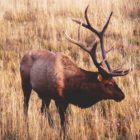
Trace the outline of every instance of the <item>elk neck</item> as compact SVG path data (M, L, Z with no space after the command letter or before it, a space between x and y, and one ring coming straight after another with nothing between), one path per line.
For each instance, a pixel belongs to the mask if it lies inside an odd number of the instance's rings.
M79 72L74 77L67 79L66 80L65 84L66 96L69 101L70 102L82 108L86 108L91 106L101 100L102 100L101 92L100 87L99 81L97 79L98 72L94 72L88 71L81 69L79 69Z

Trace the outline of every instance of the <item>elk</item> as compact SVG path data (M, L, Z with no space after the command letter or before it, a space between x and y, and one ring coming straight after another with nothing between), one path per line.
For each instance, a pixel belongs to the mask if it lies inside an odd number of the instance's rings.
M22 86L24 97L24 112L27 116L29 101L30 97L32 88L36 92L42 101L41 112L46 110L48 114L48 120L51 125L51 121L50 117L49 106L51 100L54 100L60 116L61 126L64 127L65 125L65 118L66 110L69 104L72 104L81 108L86 108L90 107L101 100L112 99L118 102L125 98L123 91L119 88L117 84L112 77L123 76L128 74L129 70L124 70L120 68L113 70L107 60L107 52L104 46L104 35L107 28L109 24L111 16L112 16L112 11L107 21L100 32L95 29L91 24L88 17L88 5L85 10L85 17L86 23L73 19L74 22L96 34L99 39L101 50L102 57L103 59L101 63L97 59L96 52L98 41L94 40L90 45L80 40L73 39L65 33L66 39L72 43L78 46L85 51L91 56L92 60L98 71L88 71L83 69L79 67L67 56L59 52L55 53L47 50L32 50L25 54L22 59L20 65L20 70L21 76Z

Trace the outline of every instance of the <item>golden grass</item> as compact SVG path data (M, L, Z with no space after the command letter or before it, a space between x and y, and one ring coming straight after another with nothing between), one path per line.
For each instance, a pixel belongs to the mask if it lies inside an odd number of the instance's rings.
M111 11L115 12L114 13L105 36L105 43L108 49L112 46L114 46L114 50L109 54L108 58L114 66L125 60L126 62L126 67L131 68L133 70L128 76L124 77L116 78L117 84L124 90L126 97L120 104L113 101L103 101L88 109L82 110L74 106L70 105L68 110L69 114L68 132L67 139L78 140L140 140L140 58L140 49L139 51L140 43L140 4L139 0L105 0L107 1L99 0L77 0L79 1L71 0L54 0L50 1L44 0L31 0L30 3L26 0L6 0L4 1L0 1L0 78L1 76L0 89L0 139L5 140L41 140L45 139L50 140L54 139L58 140L61 139L59 129L60 129L59 118L53 100L51 104L51 112L55 125L54 129L50 128L46 118L40 114L40 110L41 102L35 93L32 94L30 102L29 111L28 124L25 123L23 115L23 96L20 81L19 66L20 60L24 53L29 50L32 49L44 48L55 51L61 51L75 59L76 63L83 68L93 70L95 69L87 54L85 53L77 47L69 43L64 37L63 31L67 30L70 35L75 38L77 37L76 30L77 32L77 26L69 19L73 17L76 18L83 19L83 12L86 6L90 3L89 15L92 22L96 28L101 29ZM82 28L82 38L88 41L91 36L90 32Z

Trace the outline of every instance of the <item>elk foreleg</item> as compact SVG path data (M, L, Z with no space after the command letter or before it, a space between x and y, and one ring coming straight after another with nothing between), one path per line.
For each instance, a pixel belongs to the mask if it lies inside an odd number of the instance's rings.
M64 136L63 134L65 140L66 135L66 131L67 117L66 108L67 110L68 104L63 100L58 100L60 101L55 101L55 103L59 113L61 126L61 136L63 131Z
M54 125L51 115L49 108L50 102L52 100L48 99L45 99L47 100L42 100L41 113L44 113L45 111L45 116L46 114L48 118L48 122L51 127L54 127Z

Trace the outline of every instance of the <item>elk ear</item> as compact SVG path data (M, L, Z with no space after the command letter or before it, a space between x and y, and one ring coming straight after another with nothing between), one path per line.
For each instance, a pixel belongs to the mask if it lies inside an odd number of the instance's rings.
M103 81L103 78L101 74L99 74L97 75L97 79L99 82Z

